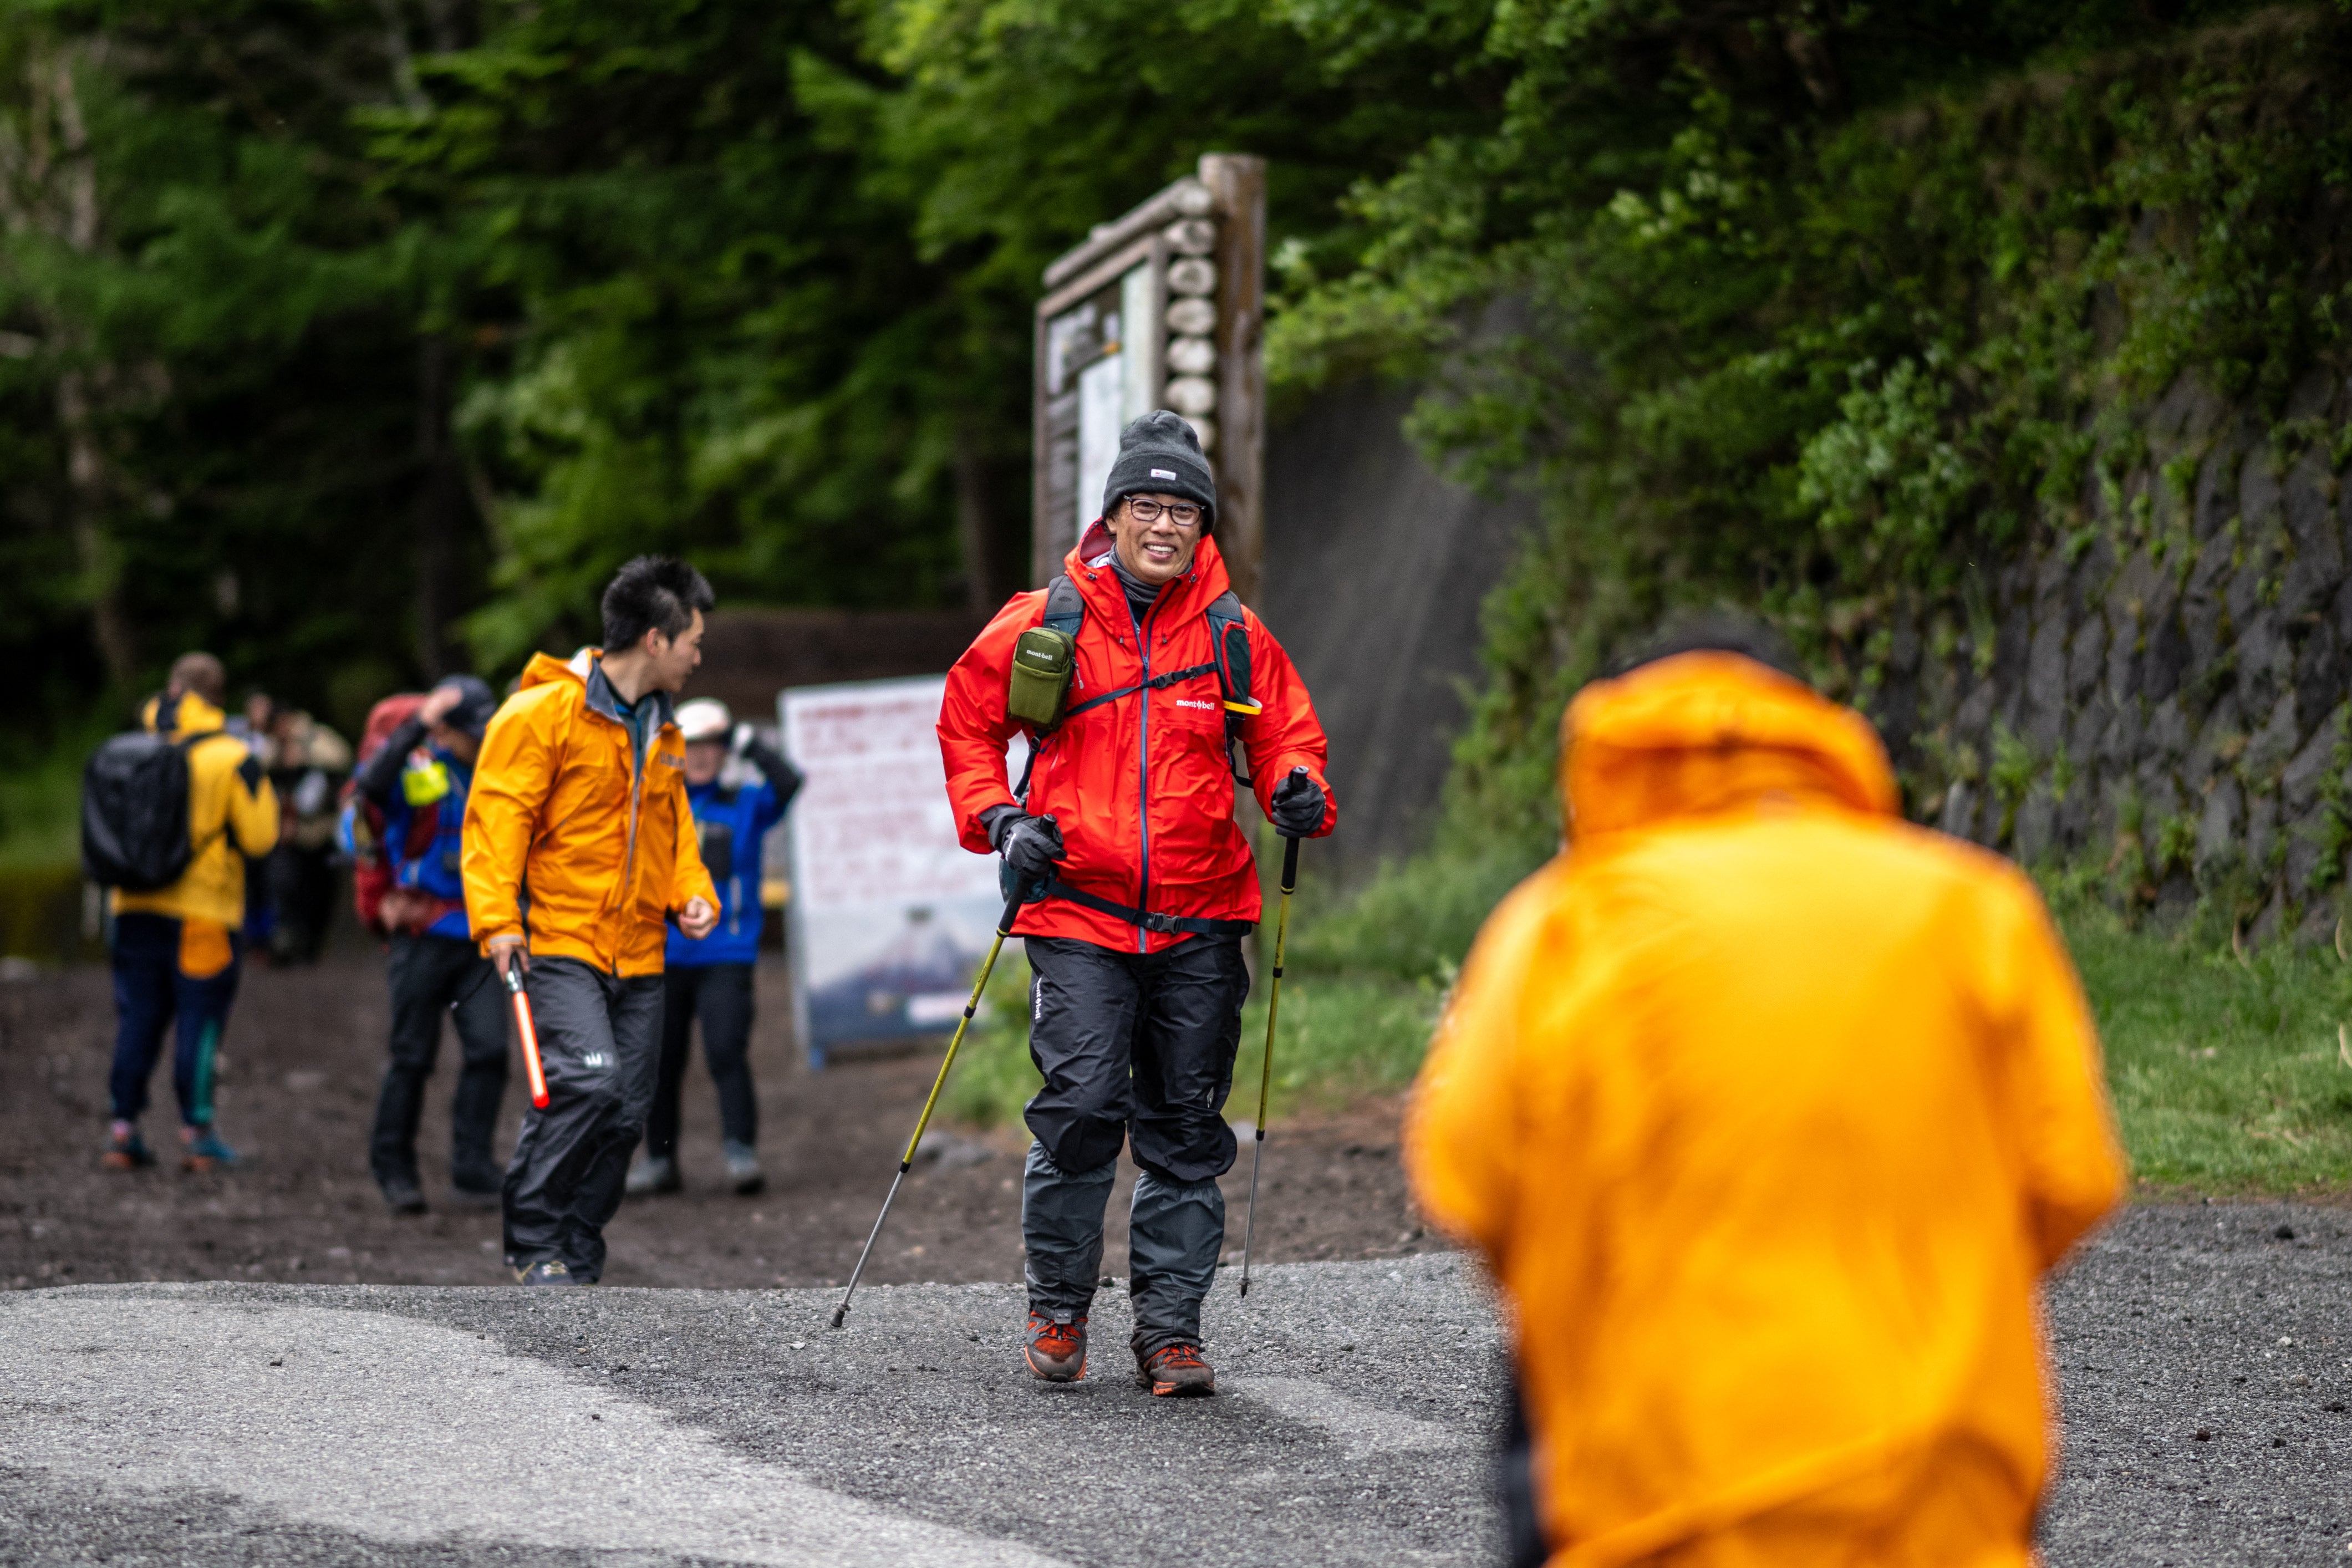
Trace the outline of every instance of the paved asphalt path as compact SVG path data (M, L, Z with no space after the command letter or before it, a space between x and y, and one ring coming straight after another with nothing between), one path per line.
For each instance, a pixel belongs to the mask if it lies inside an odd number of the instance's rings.
M1126 1379L1124 1297L1098 1300L1092 1376L1077 1386L1041 1386L1017 1373L1018 1289L1006 1285L909 1286L863 1290L847 1331L827 1331L832 1292L463 1289L236 1285L87 1287L0 1295L0 1562L227 1564L1020 1564L1476 1563L1496 1559L1496 1522L1484 1499L1502 1375L1494 1316L1460 1258L1440 1254L1392 1261L1269 1268L1240 1302L1224 1277L1208 1314L1221 1398L1155 1403ZM2305 1206L2141 1208L2116 1225L2063 1280L2052 1309L2069 1417L2067 1475L2046 1521L2052 1564L2343 1563L2352 1538L2352 1418L2342 1410L2352 1384L2352 1212Z

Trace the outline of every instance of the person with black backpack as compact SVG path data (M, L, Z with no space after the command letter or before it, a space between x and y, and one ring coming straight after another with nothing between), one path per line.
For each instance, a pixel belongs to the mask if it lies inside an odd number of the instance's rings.
M94 755L85 773L82 826L85 874L112 889L112 957L119 1032L110 1085L111 1124L103 1163L110 1169L135 1170L156 1163L137 1127L166 1027L175 1027L173 1084L181 1114L182 1169L203 1173L235 1164L237 1158L214 1129L214 1079L219 1043L237 986L247 858L266 855L278 835L278 805L258 759L224 727L224 669L216 658L199 651L174 662L164 692L145 705L142 731L114 737Z
M1024 1355L1034 1376L1057 1383L1085 1374L1087 1317L1102 1258L1104 1217L1123 1143L1139 1168L1129 1222L1134 1356L1139 1382L1158 1397L1212 1394L1214 1375L1202 1353L1201 1313L1222 1253L1226 1212L1218 1180L1235 1162L1236 1136L1223 1118L1250 981L1241 943L1260 915L1261 888L1248 837L1234 818L1235 782L1246 784L1278 831L1293 839L1329 834L1338 813L1324 774L1327 742L1304 684L1278 640L1234 595L1214 539L1216 483L1193 431L1177 414L1158 410L1128 426L1106 484L1102 509L1047 587L1014 596L950 671L938 725L950 796L965 848L1003 854L1005 895L1024 902L1014 925L1032 969L1030 1050L1045 1081L1024 1112L1033 1133L1021 1205L1029 1304ZM1032 737L1031 761L1017 786L1007 782L1007 743L1016 732Z

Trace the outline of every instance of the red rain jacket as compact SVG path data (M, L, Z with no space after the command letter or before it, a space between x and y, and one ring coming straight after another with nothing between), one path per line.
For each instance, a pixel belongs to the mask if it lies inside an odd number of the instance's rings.
M1068 853L1056 874L1070 886L1116 903L1177 917L1255 921L1262 899L1248 839L1234 818L1234 782L1226 753L1222 689L1213 670L1157 690L1138 691L1070 718L1040 746L1025 810L1055 816ZM1086 604L1067 707L1163 673L1213 662L1207 608L1230 584L1213 538L1202 540L1190 572L1166 587L1146 620L1147 660L1112 560L1108 531L1097 521L1063 564ZM1006 713L1013 654L1020 634L1043 623L1045 591L1016 594L950 669L938 725L950 796L965 848L990 853L982 814L1013 800L1005 765L1010 738L1027 728ZM1263 710L1243 725L1243 746L1261 808L1294 766L1304 765L1325 792L1327 807L1316 837L1331 832L1338 809L1323 771L1328 745L1308 696L1286 654L1255 615L1244 610L1253 668L1251 695ZM1024 907L1015 934L1075 938L1123 952L1161 952L1184 935L1150 931L1060 898Z

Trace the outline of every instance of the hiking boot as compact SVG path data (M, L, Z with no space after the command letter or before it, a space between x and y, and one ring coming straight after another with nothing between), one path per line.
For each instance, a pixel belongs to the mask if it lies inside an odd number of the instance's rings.
M239 1156L219 1138L213 1127L209 1123L192 1129L184 1129L182 1168L184 1173L202 1173L235 1167L241 1163Z
M1045 1381L1067 1382L1082 1379L1085 1368L1087 1320L1066 1311L1050 1314L1030 1311L1024 1355L1033 1374Z
M682 1182L675 1159L667 1157L644 1156L632 1166L626 1179L625 1191L629 1197L677 1193L682 1189Z
M502 1203L502 1190L497 1184L486 1186L472 1183L453 1181L450 1198L454 1207L479 1211L499 1208Z
M549 1258L538 1261L523 1268L514 1270L514 1278L518 1284L529 1287L576 1287L578 1283L563 1262L559 1259Z
M1206 1396L1214 1393L1213 1373L1194 1345L1180 1342L1164 1346L1147 1356L1138 1352L1138 1383L1159 1397Z
M380 1187L385 1202L394 1214L413 1215L425 1213L428 1206L417 1183L413 1177L394 1176L380 1181Z
M728 1141L724 1145L726 1167L734 1193L740 1195L754 1195L764 1189L764 1176L754 1148L749 1144Z
M128 1171L152 1167L156 1163L155 1157L135 1128L125 1133L110 1133L109 1146L102 1158L102 1167L111 1170Z

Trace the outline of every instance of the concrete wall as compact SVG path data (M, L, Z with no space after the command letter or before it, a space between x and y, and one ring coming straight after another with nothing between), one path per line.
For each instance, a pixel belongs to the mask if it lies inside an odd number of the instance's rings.
M1320 395L1304 414L1269 433L1264 587L1257 608L1302 672L1330 739L1330 776L1343 813L1328 854L1354 873L1423 847L1449 767L1451 743L1466 716L1460 688L1481 679L1479 606L1507 563L1533 510L1522 498L1488 499L1445 482L1430 470L1400 431L1412 392L1360 384Z

